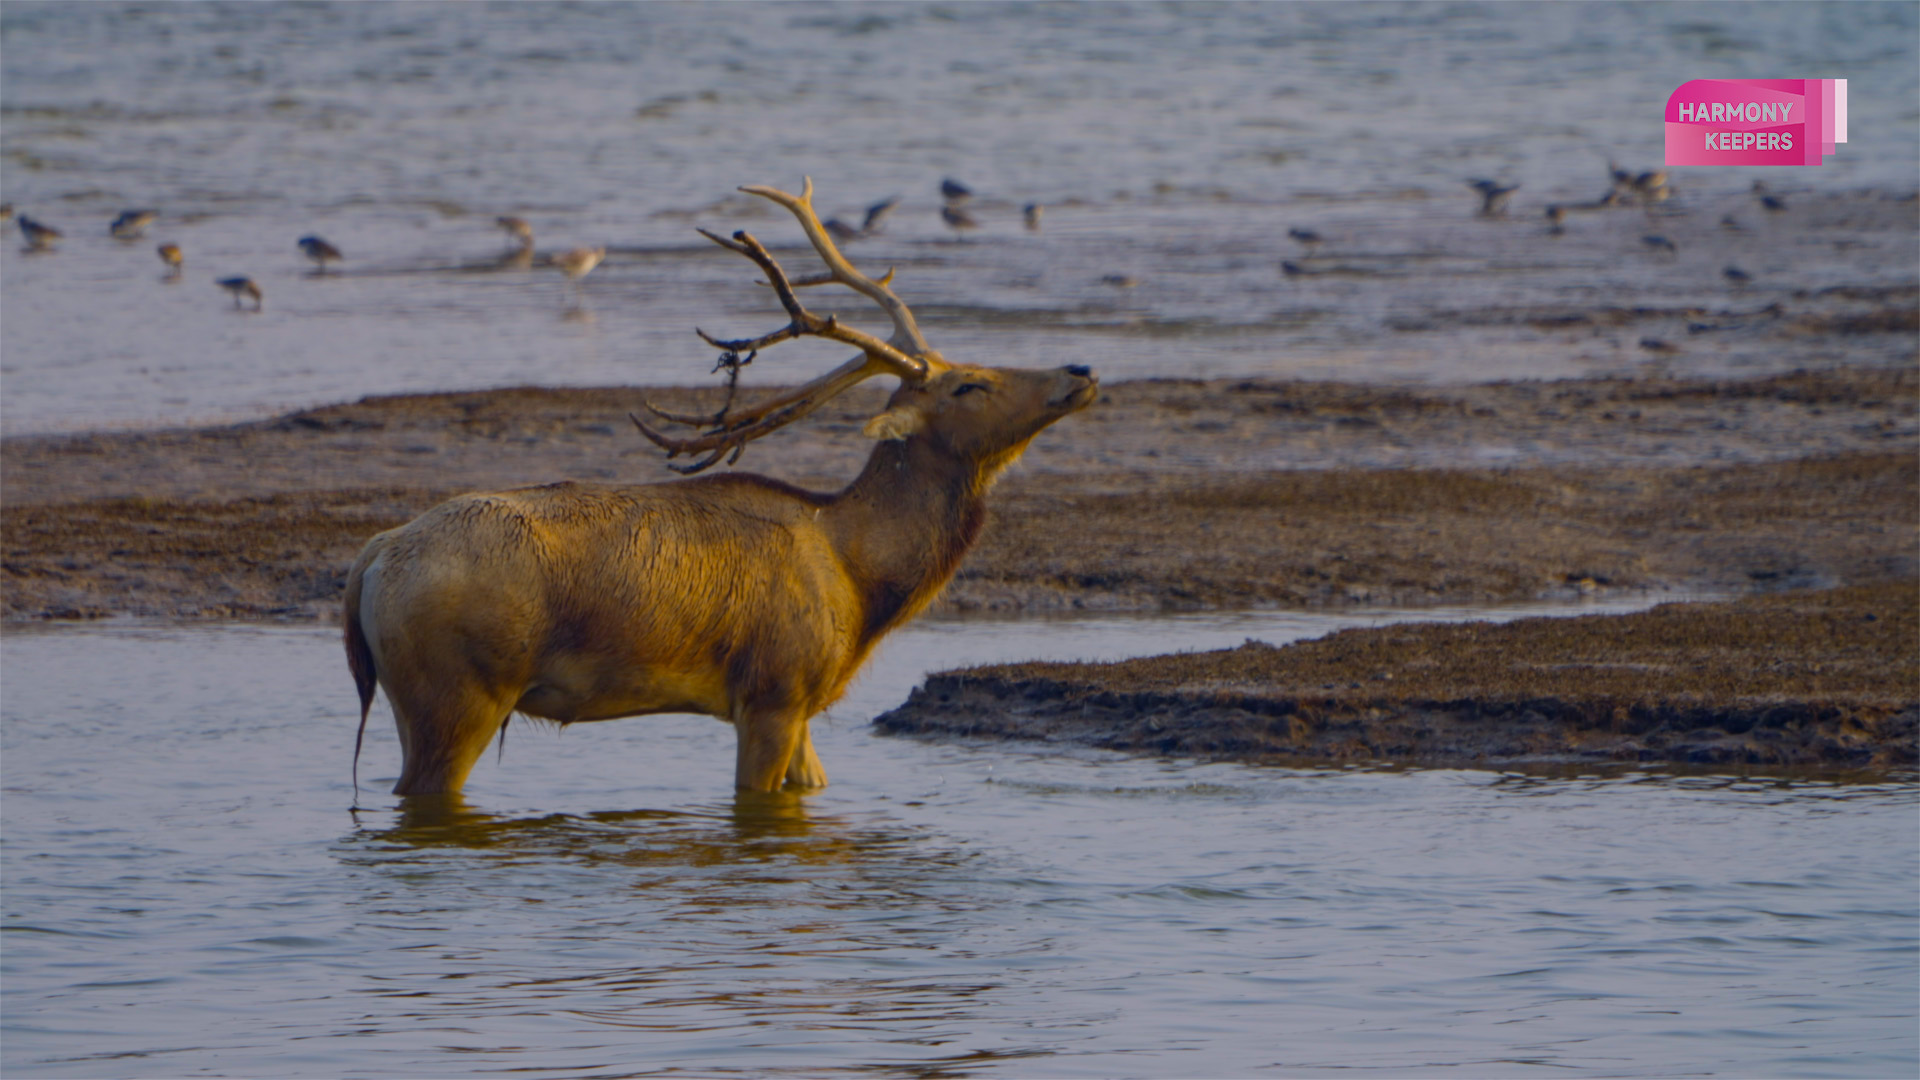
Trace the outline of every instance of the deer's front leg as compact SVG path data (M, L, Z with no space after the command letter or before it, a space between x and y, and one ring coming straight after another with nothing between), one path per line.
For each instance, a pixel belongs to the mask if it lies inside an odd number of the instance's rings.
M822 788L828 785L829 781L811 739L809 722L803 731L797 747L789 760L785 780L787 787Z
M769 792L777 790L788 780L807 786L825 786L825 774L811 744L806 716L790 708L748 709L735 722L737 735L736 788L743 790Z

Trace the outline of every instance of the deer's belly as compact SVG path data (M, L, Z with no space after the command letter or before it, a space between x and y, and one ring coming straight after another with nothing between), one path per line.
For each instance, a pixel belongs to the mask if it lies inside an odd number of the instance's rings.
M718 670L686 672L640 669L610 670L598 665L560 662L545 665L517 702L516 709L529 715L568 723L610 719L657 713L701 713L726 718L729 714L729 700L724 680Z

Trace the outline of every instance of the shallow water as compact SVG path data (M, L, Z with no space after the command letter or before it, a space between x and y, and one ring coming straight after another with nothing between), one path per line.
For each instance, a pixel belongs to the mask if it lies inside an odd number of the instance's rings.
M1411 1074L1657 1076L1888 1076L1914 1073L1919 828L1912 785L1641 775L1562 777L1455 771L1316 771L1137 759L1043 746L933 742L871 736L865 722L931 668L1012 656L1097 657L1313 634L1391 615L921 623L900 633L816 737L835 786L806 798L729 796L731 734L710 719L666 718L511 731L503 762L484 761L462 806L401 808L382 792L398 768L390 722L377 715L362 770L361 814L348 813L353 694L334 634L313 629L72 627L0 637L5 894L2 1070L9 1076L845 1074L1072 1076Z
M22 255L14 232L0 247L0 425L9 433L238 418L380 393L522 384L680 384L702 380L712 358L691 329L741 336L773 329L776 311L741 259L710 247L691 230L751 228L778 249L798 232L733 188L815 177L824 214L848 216L889 195L904 198L882 236L849 249L865 267L899 266L901 291L948 357L1017 365L1094 364L1107 376L1230 375L1449 381L1637 372L1754 375L1811 366L1911 362L1911 336L1770 336L1733 327L1689 337L1687 313L1832 308L1822 288L1911 288L1920 240L1913 204L1887 201L1920 187L1920 18L1911 4L1525 5L84 4L10 2L0 9L0 194L68 235L57 254ZM1542 207L1600 196L1610 158L1637 170L1659 163L1661 105L1680 80L1761 76L1850 78L1853 141L1819 169L1686 169L1661 209L1582 216L1557 240L1543 237ZM615 249L574 298L551 269L485 271L503 250L494 215L528 217L544 253L592 243ZM955 244L938 221L937 182L948 174L974 185L980 231ZM1671 308L1673 317L1573 330L1528 321L1539 312ZM1510 221L1476 221L1465 180L1485 175L1521 182ZM794 345L773 354L754 379L788 382L839 361L838 351ZM293 241L316 231L347 252L344 273L312 278ZM157 207L161 218L140 243L111 240L105 224L128 207ZM238 312L212 280L248 273L266 290L264 313ZM1285 234L1298 225L1328 238L1296 279L1278 265L1306 254ZM1770 218L1746 192L1762 176L1788 196L1791 212ZM152 246L180 242L188 271L166 280ZM1038 235L1020 225L1027 201L1050 208ZM1638 344L1646 336L1680 342L1677 354L1652 356ZM1643 246L1651 230L1679 245L1671 257ZM1736 290L1720 274L1736 263L1754 278ZM821 302L870 325L861 304Z

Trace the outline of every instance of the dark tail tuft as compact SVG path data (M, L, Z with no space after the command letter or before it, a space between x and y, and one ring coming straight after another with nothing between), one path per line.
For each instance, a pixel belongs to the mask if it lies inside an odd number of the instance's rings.
M377 672L374 658L359 621L359 596L363 563L356 563L349 575L343 600L343 631L348 663L358 691L361 706L359 725L356 733L352 770L355 808L358 801L357 766L369 713L377 684Z

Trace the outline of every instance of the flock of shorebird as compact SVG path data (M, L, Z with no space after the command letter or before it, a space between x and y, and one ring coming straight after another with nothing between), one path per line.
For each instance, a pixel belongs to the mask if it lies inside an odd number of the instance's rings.
M60 230L23 214L16 215L10 203L0 204L0 220L15 219L29 254L54 251L64 235ZM598 265L605 257L606 247L583 247L550 256L546 263L564 272L571 287ZM158 216L156 210L135 208L118 214L107 227L110 237L127 242L139 241ZM316 265L315 275L327 274L328 264L344 261L345 257L338 247L316 234L298 238L296 248ZM231 294L238 309L244 300L252 300L254 312L263 310L264 293L256 281L244 275L215 278L215 285ZM498 217L496 222L519 247L509 258L531 266L534 235L528 223L518 217ZM156 252L172 279L184 272L185 256L179 244L169 242L158 245Z
M1633 172L1609 162L1610 188L1592 202L1548 205L1544 212L1548 235L1563 235L1569 213L1635 206L1651 207L1668 200L1674 192L1665 170ZM975 192L950 176L940 181L941 220L960 239L980 225L967 207ZM836 242L848 243L877 235L901 199L895 195L868 207L858 225L830 217L822 225ZM570 292L606 258L606 247L578 247L545 257L542 264L562 271ZM534 230L524 218L500 215L494 222L506 235L510 249L499 265L525 268L534 265ZM30 252L52 251L63 236L59 230L15 211L10 203L0 205L0 220L14 218ZM1478 217L1503 218L1518 184L1483 178L1465 182L1479 197ZM152 209L122 211L108 226L109 235L123 241L138 241L159 215ZM327 274L328 264L345 260L341 250L315 234L298 239L297 249L316 264L315 275ZM214 284L232 294L236 308L249 299L255 311L263 310L263 291L249 276L218 277ZM170 277L180 276L186 260L178 243L162 243L156 250ZM1292 227L1287 235L1313 258L1326 239L1312 228ZM1756 180L1751 191L1759 206L1771 214L1787 209L1783 198ZM1676 256L1679 247L1665 236L1650 234L1642 238L1647 251ZM1044 208L1035 201L1021 207L1026 230L1039 232ZM1749 274L1730 264L1722 274L1736 288L1751 281ZM1297 262L1283 261L1279 266L1289 278L1315 273ZM1110 276L1101 281L1123 288L1138 284L1132 277ZM1741 224L1729 214L1720 221L1724 229L1739 231Z
M967 233L980 227L980 222L967 207L974 194L971 188L957 179L946 177L939 184L942 203L939 213L942 222L961 240ZM900 197L896 195L869 206L860 224L855 226L836 218L827 219L822 225L837 242L852 242L879 234L885 221L900 201ZM1026 229L1031 232L1040 232L1043 207L1039 202L1028 202L1021 208Z
M1635 206L1650 208L1671 198L1674 192L1666 170L1634 172L1608 162L1610 186L1599 198L1589 202L1547 205L1544 211L1547 236L1564 235L1569 213ZM1476 216L1487 218L1505 218L1511 197L1521 184L1483 178L1468 180L1465 184L1481 198ZM1756 180L1750 189L1757 205L1770 214L1783 212L1788 207L1783 197ZM1326 238L1312 229L1293 227L1287 235L1304 249L1308 258L1315 256ZM1663 235L1649 234L1642 237L1642 246L1652 254L1678 255L1678 244ZM1752 282L1751 275L1731 264L1723 270L1723 277L1737 288ZM1295 261L1282 261L1281 270L1289 277L1309 275L1316 272ZM1731 214L1720 219L1722 229L1739 232L1745 227Z
M497 262L498 266L524 268L535 265L533 228L524 218L499 215L494 222L507 236L509 252ZM965 208L974 192L958 180L947 178L939 185L943 200L940 217L959 238L980 224ZM824 226L837 242L848 242L876 235L901 198L897 195L870 206L857 227L835 218L825 221ZM539 263L562 271L571 290L606 258L606 246L576 248L544 257ZM11 203L0 204L0 220L15 219L29 253L53 252L64 235L60 230L22 214L16 216ZM107 226L110 236L126 242L139 241L159 216L153 209L135 209L122 212ZM329 263L343 262L345 257L339 248L318 235L307 235L296 240L296 248L316 265L314 275L326 275ZM246 275L215 278L215 284L232 295L237 310L244 300L251 300L254 312L264 309L264 292L256 281ZM170 278L178 278L185 269L185 254L178 243L161 243L156 250ZM1043 207L1030 202L1022 209L1027 230L1038 232Z

